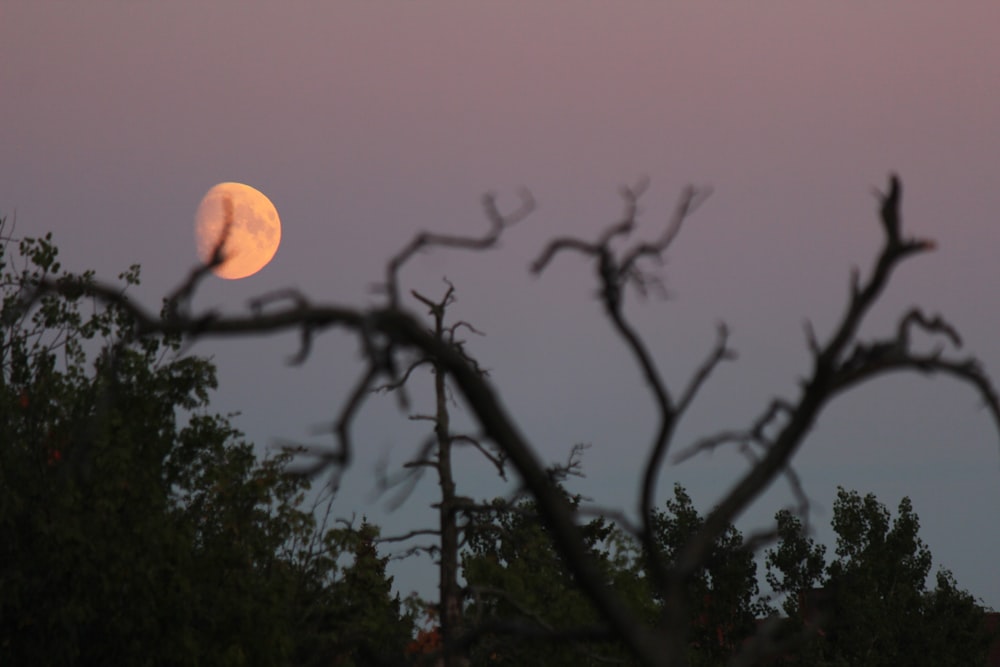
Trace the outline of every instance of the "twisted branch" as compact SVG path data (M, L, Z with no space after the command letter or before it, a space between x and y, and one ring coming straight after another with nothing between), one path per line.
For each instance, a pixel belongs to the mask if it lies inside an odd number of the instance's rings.
M398 274L402 266L416 253L426 248L435 246L482 250L489 249L497 243L503 231L526 218L536 207L534 198L527 189L522 189L519 193L521 200L520 206L508 214L502 214L497 206L495 196L491 194L484 196L482 204L491 229L483 236L478 238L449 235L427 232L420 232L398 253L387 263L386 281L382 288L388 294L389 307L400 307Z
M971 385L980 395L1000 431L1000 404L996 390L975 358L952 358L939 349L926 353L911 350L911 339L918 333L941 338L955 349L962 343L956 329L939 316L930 317L915 309L901 317L894 336L863 342L857 339L858 329L887 284L893 270L907 257L931 250L934 242L903 237L900 209L902 186L893 174L886 194L880 194L879 211L886 240L866 281L856 270L851 275L846 310L824 344L808 326L806 338L814 363L796 401L773 400L748 430L723 432L701 440L678 455L678 461L728 442L757 447L761 455L710 513L669 569L662 562L651 529L656 482L676 424L717 364L731 357L726 329L720 328L716 344L675 403L644 343L623 314L623 289L630 283L642 294L646 286L657 282L637 267L644 256L658 261L675 240L685 219L704 201L708 191L686 189L662 235L654 242L637 244L622 254L611 247L633 233L646 181L623 191L625 214L593 243L565 237L551 241L532 265L533 272L541 273L558 253L572 250L593 259L603 307L613 327L633 356L657 405L659 421L644 467L640 501L642 525L639 530L651 572L668 605L666 630L643 626L608 586L581 541L574 511L480 369L455 340L455 331L468 325L454 324L446 336L437 335L399 304L398 272L408 259L425 247L440 246L479 250L494 247L504 229L524 218L535 207L529 193L522 193L522 206L505 217L490 196L484 202L491 230L481 239L422 233L387 263L384 307L364 309L312 304L292 291L251 303L251 316L228 316L210 312L196 317L187 311L191 295L207 269L199 266L170 296L162 318L127 300L119 290L99 284L41 279L26 305L49 293L85 293L118 307L133 318L135 335L182 335L191 340L209 336L226 337L286 331L300 331L302 346L294 360L305 360L314 334L339 326L358 335L367 366L339 413L333 430L339 448L326 454L325 465L346 466L351 456L350 425L378 378L387 376L390 387L401 386L418 362L411 363L402 377L395 371L395 359L403 352L418 360L431 359L441 374L447 374L466 401L484 435L517 471L568 568L608 624L608 630L627 644L641 661L649 665L670 664L686 652L680 595L669 595L705 563L716 540L779 474L787 475L803 508L806 498L789 463L823 408L839 393L892 370L948 375ZM430 461L422 454L408 472L418 473ZM421 301L429 307L443 307L442 302Z
M825 346L815 343L813 372L804 382L801 398L781 410L788 413L788 419L773 439L761 461L743 476L709 515L699 531L682 552L677 563L679 576L684 576L697 570L715 541L745 508L783 471L811 428L818 414L835 395L856 383L891 369L906 369L949 374L969 383L980 393L1000 431L1000 404L989 380L974 361L944 360L937 354L916 356L908 350L908 333L915 325L936 333L943 333L955 342L958 338L955 330L937 318L928 320L913 310L901 319L898 338L867 347L855 345L855 338L861 323L884 289L892 272L905 258L933 249L934 243L927 240L903 238L901 228L900 200L901 188L898 177L891 175L889 191L880 202L881 222L886 233L885 244L875 263L870 278L863 285L857 272L853 273L847 309Z

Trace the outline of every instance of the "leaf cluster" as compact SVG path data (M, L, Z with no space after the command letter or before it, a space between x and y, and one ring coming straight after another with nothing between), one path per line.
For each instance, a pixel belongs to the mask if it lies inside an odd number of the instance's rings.
M767 578L775 592L786 596L784 607L789 617L789 630L799 638L787 664L944 665L984 664L992 638L988 630L983 606L969 593L960 589L948 569L938 570L934 589L926 587L932 564L931 552L919 536L919 520L908 497L901 499L894 516L872 493L863 495L839 487L831 522L836 536L835 558L826 564L825 547L816 544L797 517L784 510L776 515L780 542L766 554Z
M531 502L525 501L513 506L500 499L491 504L495 511L471 527L463 567L471 597L468 617L481 624L496 619L514 620L556 638L584 628L595 628L584 644L566 646L559 643L528 647L510 642L500 633L486 638L472 654L486 664L599 664L610 659L631 664L635 659L601 627L599 613L581 591ZM708 563L687 582L689 663L694 664L722 664L754 630L756 619L771 610L759 595L753 554L745 547L741 533L731 526L715 545ZM625 598L635 615L654 627L664 621L664 602L652 581L639 541L606 517L598 516L579 523L578 530L605 581ZM655 512L656 543L666 557L673 559L703 521L686 491L677 484L673 497ZM579 511L580 497L567 495L570 504Z
M391 664L385 654L401 655L412 626L372 545L373 529L319 525L306 500L308 480L287 472L291 451L260 460L228 417L207 410L217 376L209 360L180 355L179 338L166 336L135 337L129 311L91 296L92 274L73 275L62 270L52 236L15 242L0 225L0 536L0 664L269 665L296 664ZM51 280L73 288L28 298L41 280ZM137 266L122 274L122 292L139 281Z

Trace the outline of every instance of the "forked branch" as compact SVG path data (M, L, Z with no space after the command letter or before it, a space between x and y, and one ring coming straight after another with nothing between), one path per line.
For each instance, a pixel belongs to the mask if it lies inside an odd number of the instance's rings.
M696 570L704 560L715 541L746 507L784 470L810 430L821 410L839 393L863 380L875 377L891 370L914 370L924 373L938 373L950 375L969 384L978 392L991 413L1000 433L1000 404L991 382L974 359L948 359L940 351L929 354L914 353L910 348L910 333L914 327L945 335L957 347L960 340L954 328L939 317L927 318L918 311L912 310L901 318L896 337L867 344L859 343L856 339L858 329L886 285L893 270L907 257L931 250L936 246L930 241L903 237L900 207L902 187L898 178L892 174L888 191L880 200L880 215L885 234L885 243L866 282L862 285L859 274L854 274L847 309L827 343L822 346L815 342L813 372L805 381L799 399L781 410L788 415L759 462L742 477L709 515L700 530L678 558L679 573L683 576ZM765 416L776 414L769 408Z
M717 342L675 402L644 342L623 314L623 291L629 283L641 292L658 279L638 268L643 258L658 260L674 243L685 219L705 200L707 190L686 189L660 237L618 253L613 246L634 234L644 182L623 192L625 214L592 242L565 237L551 241L531 267L537 274L545 269L557 253L576 252L593 260L602 304L611 324L636 361L658 409L658 422L642 471L639 530L654 581L663 590L669 616L664 627L643 625L608 585L582 542L575 513L483 372L453 338L460 326L433 330L400 303L398 270L417 252L432 245L479 250L494 247L503 230L525 217L535 206L529 194L522 195L522 205L511 214L501 214L491 197L484 202L491 230L478 239L421 232L386 265L386 305L367 309L312 304L303 298L282 298L262 304L248 316L192 315L185 308L205 269L199 268L172 293L164 316L157 316L125 298L118 289L98 284L68 284L64 281L42 280L28 302L48 293L81 290L118 307L133 317L136 335L158 334L227 337L299 330L303 338L302 359L314 334L338 326L358 336L367 366L340 411L333 430L339 447L325 461L342 467L351 459L350 425L378 380L388 378L389 388L401 387L417 362L428 359L442 377L446 374L466 403L480 429L483 443L491 444L518 473L574 579L597 608L611 633L620 639L647 665L679 664L689 648L685 641L680 595L670 595L689 576L705 565L715 543L736 518L781 474L802 490L789 464L823 408L838 394L884 373L901 370L947 375L971 385L981 397L1000 432L1000 403L995 389L976 358L953 356L961 341L956 329L943 318L912 310L901 316L894 335L867 341L857 339L861 324L882 293L894 269L905 259L934 248L933 242L904 237L901 212L902 185L893 174L885 194L880 194L879 213L886 241L866 279L852 275L846 309L825 342L809 330L812 367L796 400L772 399L749 429L723 432L695 443L681 458L731 441L751 448L756 460L708 515L698 531L668 566L659 558L651 527L657 480L677 422L715 367L732 356L726 330L720 329ZM942 346L927 353L912 349L917 336L940 339ZM414 462L412 480L433 461L425 448ZM444 302L421 299L432 311ZM763 635L755 646L768 642Z
M501 213L497 205L495 196L490 194L483 197L483 208L490 225L489 231L481 237L470 237L450 235L428 232L420 232L396 255L387 264L385 290L388 296L389 307L400 307L398 274L401 268L414 254L428 247L436 246L480 250L489 249L497 243L503 231L526 218L536 207L534 198L527 189L522 189L520 193L521 203L516 209L506 214Z

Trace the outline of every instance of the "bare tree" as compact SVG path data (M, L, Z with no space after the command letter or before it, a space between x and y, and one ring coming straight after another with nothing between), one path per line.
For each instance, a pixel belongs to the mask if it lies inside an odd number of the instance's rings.
M707 190L687 188L659 238L618 248L632 239L637 229L638 203L647 183L623 189L624 215L592 241L563 237L549 242L531 268L541 274L559 254L579 254L592 261L606 317L642 373L659 411L644 464L638 502L640 522L636 529L653 582L666 602L665 619L654 627L640 623L600 575L579 536L576 517L532 446L504 405L496 388L454 341L431 330L400 299L399 271L421 249L450 247L481 251L493 247L501 234L532 211L533 201L526 192L518 209L504 215L490 196L483 203L490 228L485 236L474 238L421 233L386 265L385 303L370 309L318 304L291 290L255 299L248 314L190 313L190 297L208 269L198 268L170 295L162 317L124 299L115 289L98 284L86 287L97 296L127 308L135 318L135 336L161 332L191 337L256 335L283 330L299 330L303 345L293 360L299 364L307 358L314 334L338 326L355 333L361 344L367 365L336 418L333 449L311 452L317 457L312 472L332 465L343 471L352 460L351 423L378 382L401 387L408 369L405 359L429 359L439 377L448 377L465 402L480 431L475 440L496 448L515 470L526 493L531 495L563 559L606 623L606 628L585 630L582 635L604 632L623 641L643 664L683 665L688 648L683 582L705 564L712 545L726 529L777 477L785 475L797 491L799 485L790 464L821 411L838 395L883 374L898 371L950 376L971 386L980 395L1000 430L1000 404L990 381L976 358L959 356L960 334L945 320L914 308L900 316L895 332L868 341L859 337L860 326L880 297L894 269L904 261L934 248L932 241L904 237L900 212L901 183L893 174L887 193L879 193L879 215L886 237L868 275L853 272L845 311L824 341L807 326L806 336L813 362L796 398L771 398L747 429L709 434L675 456L680 460L723 445L735 445L747 453L752 463L720 499L699 530L672 562L667 562L655 544L652 520L659 475L671 449L676 427L716 366L732 356L726 328L720 327L714 347L679 392L667 386L643 338L628 319L623 306L628 287L642 294L659 287L656 273L647 269L648 260L658 260L673 246L685 221L706 200ZM733 663L748 664L775 645L773 626L766 623ZM46 292L80 287L43 281L29 299ZM912 342L917 335L940 342L929 352L920 351ZM757 547L772 537L764 533L750 539Z
M400 392L405 389L417 368L428 367L433 375L434 412L429 414L411 413L410 420L432 423L433 433L422 445L416 457L404 464L403 475L381 476L380 487L386 491L398 486L403 487L393 504L398 504L411 492L424 470L432 470L437 477L441 495L437 505L438 519L436 528L414 530L404 534L382 538L381 542L405 543L417 538L432 536L436 540L433 544L413 546L404 553L424 552L436 555L439 574L438 615L442 648L440 663L446 667L461 667L469 662L462 644L464 593L459 583L459 553L463 537L463 527L459 523L460 514L479 510L469 498L458 495L452 463L452 450L455 445L464 445L475 449L494 466L501 477L506 479L503 455L489 450L477 436L454 432L451 426L450 390L447 384L447 372L434 357L422 355L411 360L398 379L382 385L376 390ZM431 333L436 339L464 356L468 365L485 377L487 373L465 349L464 343L458 335L462 331L480 334L470 323L460 320L446 324L447 309L456 301L455 286L445 279L447 287L442 297L435 301L412 289L411 296L425 306L432 320Z

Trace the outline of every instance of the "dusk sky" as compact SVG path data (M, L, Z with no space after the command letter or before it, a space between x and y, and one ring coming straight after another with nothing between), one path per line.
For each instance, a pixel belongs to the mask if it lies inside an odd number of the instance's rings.
M709 351L718 321L728 323L739 359L718 369L679 431L676 448L718 429L744 427L777 395L794 398L810 364L802 325L808 318L823 338L844 310L852 266L867 271L882 241L874 192L896 170L904 183L904 230L937 241L940 249L904 264L863 331L888 335L911 304L948 317L1000 384L1000 268L995 259L1000 237L1000 5L994 2L820 3L766 2L458 2L213 3L11 2L0 6L0 215L16 216L19 236L53 231L65 265L111 279L134 262L144 269L135 297L153 309L196 263L193 220L200 198L217 182L249 183L269 196L282 218L282 244L270 265L244 281L207 280L196 297L197 307L244 313L249 296L294 286L318 302L362 306L378 302L369 287L383 278L384 262L421 229L478 235L486 229L479 198L495 191L502 207L516 205L518 187L529 187L540 207L486 255L436 250L420 256L402 273L405 283L435 297L443 292L445 275L459 290L453 313L487 334L468 342L543 458L562 461L574 442L590 443L583 478L571 486L599 503L635 512L640 471L655 426L653 406L637 370L601 313L590 266L577 257L560 257L537 279L527 266L555 234L592 238L622 211L617 187L650 176L638 235L656 237L685 185L711 185L715 193L689 221L662 268L670 298L629 301L628 310L676 391ZM1000 439L974 392L948 379L907 375L882 379L837 401L824 413L794 462L809 496L818 537L826 543L837 485L874 494L894 511L902 495L910 496L935 562L991 607L1000 609ZM330 422L361 368L357 343L340 332L321 336L306 366L288 367L296 335L197 343L191 351L215 357L221 382L213 410L242 412L235 422L262 449L284 439L329 443L312 431ZM383 457L398 467L427 434L384 397L374 397L355 427L357 457L334 504L337 516L366 515L390 533L432 524L433 479L399 511L373 496L373 468ZM746 464L734 451L663 470L661 504L680 480L703 512L719 499ZM459 458L460 494L483 498L504 492L485 460ZM739 522L743 529L760 527L792 498L781 480ZM399 590L432 595L435 576L425 562L395 566ZM415 384L418 410L431 394Z

